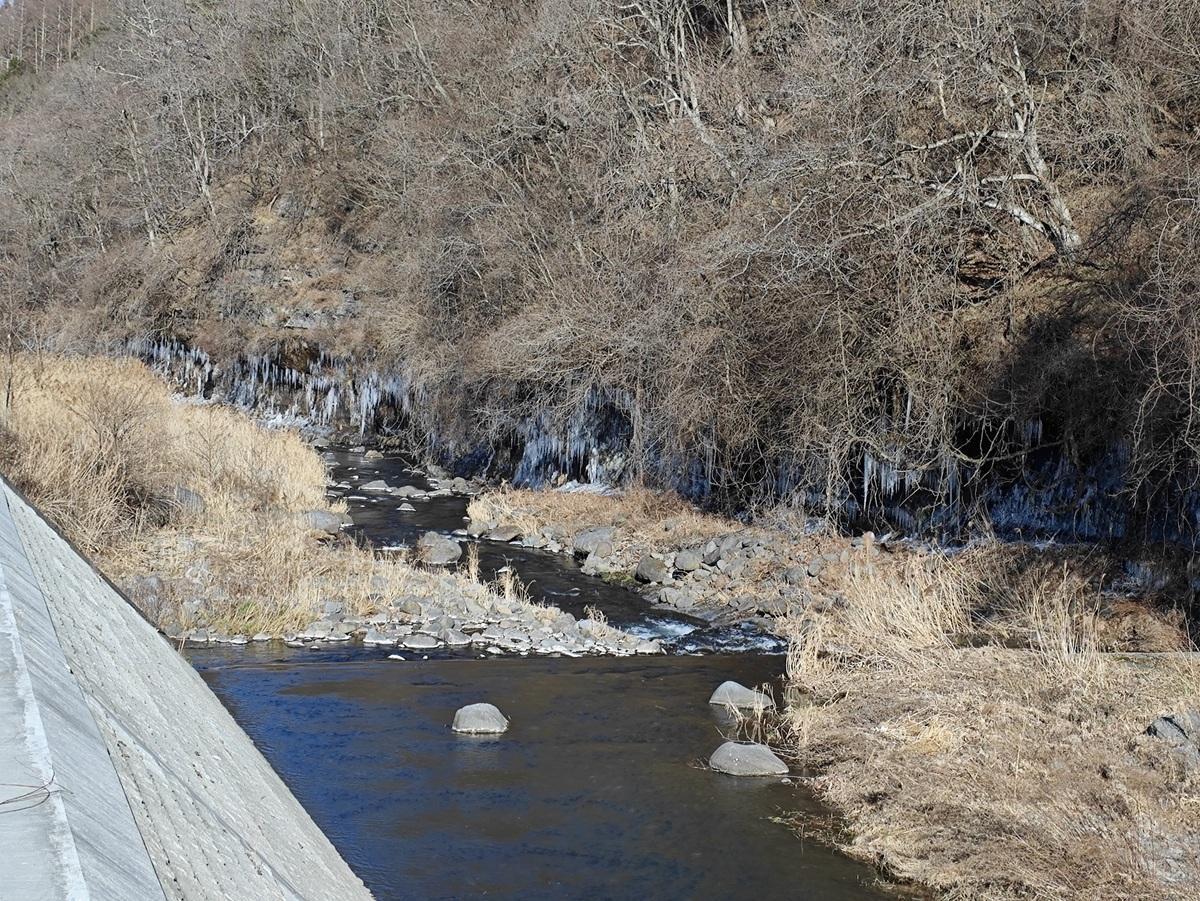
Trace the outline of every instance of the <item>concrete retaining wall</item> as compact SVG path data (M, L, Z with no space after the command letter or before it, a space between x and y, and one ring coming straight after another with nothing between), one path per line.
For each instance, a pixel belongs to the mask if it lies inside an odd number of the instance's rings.
M0 492L0 900L11 901L88 898L133 901L140 899L363 899L371 896L241 729L186 661L20 496L4 483Z

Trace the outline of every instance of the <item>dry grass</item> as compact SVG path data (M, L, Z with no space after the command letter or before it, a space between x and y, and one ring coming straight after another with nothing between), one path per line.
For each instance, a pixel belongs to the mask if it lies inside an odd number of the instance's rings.
M264 429L236 410L176 402L162 383L140 364L129 360L21 356L2 367L8 400L0 409L0 461L6 475L119 584L152 572L162 577L166 587L152 596L133 593L148 615L169 629L203 623L232 632L279 634L312 621L324 600L341 600L352 614L372 613L381 601L404 595L425 599L445 592L486 593L470 575L435 574L410 566L401 554L382 558L345 540L321 541L305 526L304 511L327 508L324 468L317 454L293 433ZM184 487L204 498L203 510L187 509L175 501L176 487Z
M467 511L471 519L517 526L525 534L535 534L549 523L571 535L593 526L614 526L618 529L613 549L617 555L636 559L645 553L664 551L697 544L740 528L740 524L722 517L702 512L672 492L635 488L611 496L582 492L545 491L507 488L478 496L471 501Z
M1156 657L1139 664L1099 653L1094 598L1083 584L1055 570L1003 570L998 553L969 553L932 571L915 563L901 580L860 574L846 585L846 604L829 613L793 620L789 676L814 702L788 709L788 736L806 763L823 768L817 787L849 820L851 853L876 861L900 877L925 883L954 898L1128 899L1200 897L1200 786L1158 742L1141 734L1155 716L1197 703L1200 692L1200 664L1185 657ZM991 635L1025 643L1028 649L990 645L972 648L957 647L956 637L982 624Z

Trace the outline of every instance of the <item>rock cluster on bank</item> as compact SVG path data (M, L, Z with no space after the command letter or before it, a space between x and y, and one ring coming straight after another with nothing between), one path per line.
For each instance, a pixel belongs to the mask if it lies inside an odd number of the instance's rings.
M475 537L519 542L523 545L570 553L580 560L583 574L629 581L655 602L674 611L719 624L750 622L772 631L776 620L815 606L818 610L840 603L842 581L851 574L871 574L888 545L876 540L870 531L859 538L838 541L839 546L806 556L783 534L768 529L744 528L694 544L683 540L672 548L648 550L633 537L613 525L591 525L572 532L557 524L542 525L534 534L521 535L503 522L472 520L466 531Z
M357 640L369 646L427 652L468 647L483 653L578 656L598 654L623 655L662 653L662 646L587 618L579 620L558 609L527 604L490 593L483 585L466 583L450 574L431 573L425 586L430 596L418 597L414 595L378 600L375 612L366 616L350 614L338 600L324 603L320 616L298 632L273 636L262 633L249 638L205 627L184 630L173 636L194 643L242 643L276 637L295 645L322 647Z

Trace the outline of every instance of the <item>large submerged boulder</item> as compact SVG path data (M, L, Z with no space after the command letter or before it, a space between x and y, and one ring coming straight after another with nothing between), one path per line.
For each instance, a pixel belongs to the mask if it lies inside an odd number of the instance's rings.
M508 727L508 721L500 711L494 705L487 703L476 703L460 708L455 714L452 726L453 731L468 734L499 734L505 732Z
M788 766L765 745L754 743L725 742L712 755L709 762L711 768L718 772L738 776L761 776L784 775L788 773Z

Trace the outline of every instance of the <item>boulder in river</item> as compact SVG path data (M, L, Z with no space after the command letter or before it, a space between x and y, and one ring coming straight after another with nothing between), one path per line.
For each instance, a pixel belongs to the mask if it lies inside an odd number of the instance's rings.
M452 726L453 731L468 734L499 734L505 732L508 727L508 721L504 716L494 705L487 703L476 703L460 708L455 714Z
M761 776L784 775L788 773L788 766L765 745L754 743L741 743L729 741L722 744L712 755L708 764L715 771L737 776Z
M417 541L417 553L420 560L428 565L443 566L457 562L462 554L462 548L459 542L431 531L426 533Z
M662 583L671 580L671 570L664 561L650 555L646 555L640 561L635 571L635 578L643 582L657 582Z
M333 513L325 510L311 510L302 514L307 528L331 535L338 535L342 527L342 522L340 517Z
M727 706L739 709L773 709L775 705L772 699L764 692L748 688L734 681L724 681L714 692L708 701L712 705Z
M384 479L376 479L359 486L361 490L368 491L376 491L385 492L390 491L390 487Z

